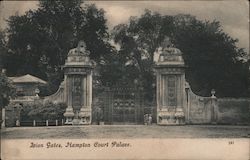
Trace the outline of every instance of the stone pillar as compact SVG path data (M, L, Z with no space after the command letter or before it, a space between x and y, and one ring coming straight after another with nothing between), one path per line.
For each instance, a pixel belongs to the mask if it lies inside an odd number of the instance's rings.
M186 105L185 114L186 112L185 117L185 123L188 124L190 123L190 87L188 82L185 82L185 94L186 98L185 96L185 101L184 105Z
M72 88L71 88L72 86L70 77L66 74L65 73L65 78L66 84L65 82L66 101L67 105L66 112L65 111L64 115L66 118L65 124L73 124L72 120L73 121L74 114L72 104Z
M64 115L66 117L66 121L65 124L91 124L92 114L91 116L92 110L92 72L93 66L88 56L89 52L85 50L85 43L82 41L80 41L77 48L71 49L68 54L68 57L64 66L65 79L66 83L65 84L66 100L67 106L68 106Z
M86 77L84 83L84 87L86 91L85 90L84 98L84 102L80 110L79 116L81 120L80 119L80 124L91 124L92 118L92 71L90 71L88 75Z
M217 98L215 95L215 93L216 93L214 89L212 89L211 92L211 105L212 109L211 116L211 123L213 124L217 124L218 114Z
M156 63L155 67L157 79L157 117L157 124L162 125L178 125L185 124L185 116L184 112L186 111L185 94L185 67L181 51L178 49L171 47L166 47L159 51L160 53L159 59Z

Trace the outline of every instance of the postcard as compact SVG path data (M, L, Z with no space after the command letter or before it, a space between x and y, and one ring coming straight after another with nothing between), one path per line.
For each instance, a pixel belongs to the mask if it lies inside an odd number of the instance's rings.
M250 156L250 66L249 43L249 2L244 0L236 1L181 1L177 0L155 1L84 1L80 0L64 1L0 1L0 90L1 122L1 160L11 160L88 159L178 159L184 160L197 159L215 160L219 159L248 160Z

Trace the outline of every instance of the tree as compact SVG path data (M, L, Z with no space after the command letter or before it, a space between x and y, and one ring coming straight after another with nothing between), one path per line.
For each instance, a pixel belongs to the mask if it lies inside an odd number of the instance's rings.
M11 16L8 21L8 26L7 30L8 36L8 42L7 46L9 49L4 65L7 69L9 75L16 75L29 73L49 81L49 88L52 89L51 93L54 92L62 80L63 76L61 68L67 56L69 49L76 47L79 40L83 40L86 42L87 48L91 52L90 57L98 62L101 55L108 54L112 48L108 43L109 35L107 31L106 20L104 17L104 10L95 8L95 5L83 5L82 0L62 1L41 1L39 3L39 9L32 11L31 10L20 16L19 15Z
M10 97L14 97L15 95L15 90L11 83L5 74L5 72L2 67L3 67L3 61L2 61L7 51L6 45L5 32L1 30L0 31L0 106L1 108L7 106L9 103Z
M43 104L34 104L30 106L25 106L28 110L25 112L24 110L22 117L27 119L25 120L59 120L64 118L63 113L65 113L65 111L67 107L67 105L63 103L54 104L51 102Z
M0 68L1 70L3 66L3 62L4 56L5 56L7 52L6 43L6 36L4 31L2 30L0 30Z
M128 61L132 61L132 66L138 69L138 76L143 83L144 88L146 88L147 92L151 92L151 85L154 81L153 70L152 70L154 62L153 61L154 53L162 42L165 36L169 37L174 45L182 51L185 62L188 67L186 71L186 79L190 84L194 92L200 95L209 96L210 92L213 87L217 92L217 96L221 97L226 96L235 96L233 97L247 96L248 81L247 70L242 59L246 59L246 53L243 49L236 46L238 40L232 38L223 31L219 22L217 21L205 21L197 20L194 16L188 15L180 15L172 16L162 15L146 10L144 14L139 17L131 17L131 18L128 24L121 24L114 27L113 32L114 41L120 45L119 55Z
M186 71L187 79L191 84L193 90L202 95L210 95L210 91L213 87L217 92L217 96L222 97L226 96L239 97L248 95L246 89L248 85L247 79L247 72L246 68L242 59L246 59L246 53L243 49L236 46L238 40L231 38L228 34L224 33L219 22L217 21L211 21L213 22L205 21L205 22L196 20L195 17L188 19L188 16L184 15L177 15L176 18L177 25L175 34L174 41L176 45L184 54L184 58L186 63L188 67Z
M11 83L4 73L0 73L0 105L1 109L9 104L10 97L14 97L15 95L15 90Z

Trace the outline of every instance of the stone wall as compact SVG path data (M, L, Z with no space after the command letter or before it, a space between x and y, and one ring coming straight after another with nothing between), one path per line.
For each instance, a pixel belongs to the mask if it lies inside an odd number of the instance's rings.
M22 117L21 118L21 114L23 107L25 107L26 106L34 103L34 100L29 100L27 99L26 101L22 99L23 100L11 100L8 106L5 107L5 126L8 127L15 127L16 125L17 119L20 123L20 121Z
M12 127L16 126L16 121L19 120L20 122L20 117L21 107L17 104L11 104L5 107L5 126L8 127Z
M65 94L65 81L63 81L60 85L56 93L53 94L49 96L44 97L43 100L44 103L48 102L59 103L66 103Z
M185 119L185 124L218 124L239 125L243 125L250 124L250 98L216 98L215 96L207 97L202 97L197 95L193 93L188 84L185 88L185 92L186 91L184 107ZM16 126L16 120L20 120L20 112L21 106L26 107L24 106L28 104L32 104L36 101L33 99L19 99L18 101L12 100L10 104L5 108L6 122L6 127ZM93 115L92 120L95 125L97 117L96 115L99 107L105 116L105 98L106 93L103 88L94 88L93 98L92 115ZM58 92L51 96L47 97L43 99L37 99L36 102L40 101L40 103L47 101L56 102L65 102L64 93L64 89L63 84L58 88ZM148 109L156 108L156 103L144 103L144 114L148 112L145 109L145 107L149 107ZM154 123L155 122L156 110L153 110Z
M189 89L187 92L187 97L186 112L185 116L186 124L222 124L239 125L243 125L250 124L250 98L217 98L212 96L210 97L203 97L196 95Z
M188 114L188 118L186 123L193 124L206 124L210 123L212 119L211 114L212 116L212 101L210 97L204 97L198 96L194 94L191 92L189 99L190 101L188 105L189 105Z
M217 117L217 123L220 124L250 124L250 99L244 98L246 99L242 98L237 99L235 98L219 98L217 104L218 108Z

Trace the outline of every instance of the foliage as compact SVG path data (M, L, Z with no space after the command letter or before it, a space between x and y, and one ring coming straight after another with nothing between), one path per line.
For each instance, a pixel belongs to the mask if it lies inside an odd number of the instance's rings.
M247 81L247 76L248 68L246 68L245 62L241 60L246 57L246 53L242 48L238 48L235 44L239 41L237 39L233 39L222 30L219 22L215 21L211 22L207 21L206 22L198 21L193 17L188 24L186 19L182 19L188 16L176 16L178 23L182 24L181 26L177 26L177 31L175 34L174 40L177 47L183 51L185 61L188 67L186 71L187 80L191 83L191 87L197 92L203 95L208 95L213 87L217 92L217 96L221 97L226 96L239 97L244 96L248 96L247 90L246 90L249 85Z
M136 75L139 80L143 85L147 92L152 92L153 87L151 84L155 81L153 73L154 57L154 53L161 44L165 36L169 36L173 44L182 51L185 62L187 66L186 73L186 78L195 92L200 95L209 96L212 88L216 90L217 96L221 97L226 96L231 96L235 97L248 96L247 89L249 85L248 76L249 70L244 61L246 58L246 53L243 49L236 46L238 40L231 38L228 34L224 33L218 21L201 21L190 15L182 15L170 16L162 15L146 10L144 14L139 17L131 17L128 24L122 24L115 26L112 33L114 40L120 47L119 53L121 57L124 57L125 63L130 62L130 66L134 69L133 75ZM127 78L131 81L131 77Z
M81 0L63 1L41 1L37 10L27 12L23 15L19 15L11 16L8 21L7 35L8 41L3 43L0 47L4 58L4 66L7 70L9 75L16 75L29 73L48 81L48 87L41 89L44 95L54 93L64 77L61 68L64 63L69 49L75 47L78 41L82 39L86 42L91 58L97 62L97 66L95 70L94 81L103 85L110 84L114 84L120 81L124 81L141 85L146 92L147 98L152 99L155 88L155 77L153 68L154 62L154 54L160 45L165 36L170 37L174 45L182 51L186 66L186 78L195 93L205 96L209 96L211 88L214 88L218 97L230 96L235 97L247 96L250 94L249 87L249 63L245 62L246 58L246 52L242 49L237 47L238 40L231 38L228 34L224 33L220 24L218 21L201 21L190 15L177 15L173 16L163 15L146 10L144 14L139 17L131 17L128 24L120 24L114 27L112 34L113 41L121 48L117 51L109 42L110 38L107 28L103 9L98 9L93 5L85 5Z
M62 1L41 1L39 3L39 8L33 11L31 10L22 15L11 16L8 20L8 26L7 30L8 36L8 42L7 46L9 49L4 65L7 70L9 75L16 75L29 73L48 81L51 92L55 92L63 78L61 67L63 65L69 50L70 49L76 47L79 40L84 40L87 45L87 49L91 52L90 57L98 62L101 55L109 53L112 48L108 42L109 36L107 31L106 20L104 17L104 11L101 9L97 9L95 5L83 5L82 0Z
M63 119L63 113L65 112L67 105L63 103L54 104L50 102L44 104L38 103L36 103L23 106L23 109L21 113L22 115L23 120L56 120Z
M1 108L7 106L9 103L10 98L15 96L15 90L11 83L4 73L0 73L0 106Z
M4 31L2 30L0 30L0 68L4 67L3 66L3 62L4 56L5 56L7 52L6 41L6 35Z

